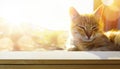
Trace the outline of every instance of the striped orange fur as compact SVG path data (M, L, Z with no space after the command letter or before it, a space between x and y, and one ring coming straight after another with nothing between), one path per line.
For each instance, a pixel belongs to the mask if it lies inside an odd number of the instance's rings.
M71 7L70 9L71 25L71 34L73 38L71 40L74 46L73 48L69 48L68 50L72 50L85 51L116 51L120 50L116 47L116 45L120 45L120 38L119 40L120 36L120 35L113 35L113 31L111 34L113 36L106 36L107 33L104 33L103 29L103 25L102 21L100 17L100 15L96 14L98 12L96 11L92 14L82 15L77 12L75 8ZM110 39L111 38L113 39Z

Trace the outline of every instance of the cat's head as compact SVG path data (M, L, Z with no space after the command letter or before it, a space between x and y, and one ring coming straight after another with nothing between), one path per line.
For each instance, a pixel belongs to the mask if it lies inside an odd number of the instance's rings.
M102 33L103 28L103 24L101 23L99 22L101 22L100 19L100 14L97 14L101 12L100 11L96 11L96 12L92 14L82 15L78 13L75 9L76 8L71 7L70 9L70 13L71 21L72 22L71 25L71 31L73 38L77 39L81 39L83 41L91 41L95 39L100 33Z

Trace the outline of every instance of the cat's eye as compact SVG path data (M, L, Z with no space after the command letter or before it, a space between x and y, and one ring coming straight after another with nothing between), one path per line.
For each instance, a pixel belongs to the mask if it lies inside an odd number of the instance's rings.
M79 26L80 28L85 30L86 29L82 26Z
M98 28L94 26L93 28L92 26L92 30L94 30Z

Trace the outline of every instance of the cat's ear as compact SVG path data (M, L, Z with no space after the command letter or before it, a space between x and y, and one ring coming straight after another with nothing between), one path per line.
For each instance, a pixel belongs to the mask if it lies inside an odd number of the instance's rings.
M74 7L70 7L70 10L69 11L71 19L75 19L75 18L79 17L79 14Z
M96 18L100 19L102 16L104 9L104 5L100 5L94 12L94 14L96 17Z

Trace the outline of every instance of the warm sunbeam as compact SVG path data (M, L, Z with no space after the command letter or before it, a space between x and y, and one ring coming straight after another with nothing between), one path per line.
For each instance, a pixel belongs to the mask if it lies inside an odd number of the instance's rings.
M103 4L109 6L113 4L114 0L102 0Z
M77 8L80 13L89 13L93 11L93 0L0 0L0 9L3 11L0 11L0 17L2 17L6 19L9 23L16 26L17 25L21 24L23 22L32 23L33 26L41 27L53 30L64 30L68 29L69 26L68 26L70 22L69 17L68 11L70 6L73 6ZM80 7L81 6L83 7Z

